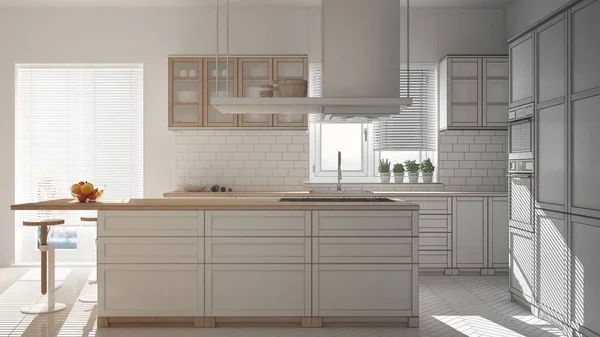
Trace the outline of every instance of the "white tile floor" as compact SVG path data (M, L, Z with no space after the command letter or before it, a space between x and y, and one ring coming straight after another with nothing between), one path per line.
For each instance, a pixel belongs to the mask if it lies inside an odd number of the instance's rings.
M519 336L531 337L538 336L546 337L563 336L558 329L545 322L530 315L524 308L508 300L508 280L506 276L481 277L475 276L421 276L420 281L421 327L417 329L403 328L327 328L313 329L291 328L223 328L211 329L177 328L114 328L97 330L95 322L96 309L94 304L86 304L76 301L80 294L93 291L95 287L86 284L91 268L72 269L64 280L63 285L57 293L57 301L68 304L67 309L54 314L38 316L21 314L19 309L40 299L39 282L19 280L30 270L25 268L0 268L0 337L9 336L46 337L50 336L71 337L79 336L90 337L185 337L190 336L217 337L298 337L302 336L343 337L460 336L496 336L500 337Z

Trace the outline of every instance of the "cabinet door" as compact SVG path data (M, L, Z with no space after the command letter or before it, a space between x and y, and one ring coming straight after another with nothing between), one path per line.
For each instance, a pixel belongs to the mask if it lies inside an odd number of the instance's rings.
M537 59L537 102L541 103L549 101L553 99L564 98L566 93L566 31L565 16L561 15L545 24L536 30L537 38L537 47L536 51Z
M485 58L483 61L483 98L482 102L483 115L482 126L495 127L505 127L507 123L509 100L509 65L508 58Z
M203 293L204 288L203 277L203 270L199 269L197 264L148 264L144 265L132 264L98 264L98 317L167 317L171 316L186 317L204 316L203 303L204 302Z
M509 250L510 254L509 267L510 278L509 276L510 290L511 294L520 298L531 304L535 304L534 300L535 288L535 248L534 233L511 227L509 227Z
M240 58L238 61L238 97L259 97L259 86L263 84L273 84L272 73L272 59L268 58ZM239 118L238 124L245 127L254 126L262 127L271 126L273 122L273 115L265 114L241 114Z
M204 96L202 76L203 76L203 68L201 58L169 58L169 68L168 72L169 84L169 116L168 127L174 127L193 126L197 127L202 125L202 113Z
M526 104L533 102L534 47L532 34L528 34L510 45L510 65L511 77L510 86L511 108Z
M311 316L311 277L310 264L208 264L205 266L206 272L206 316L236 316L240 317L259 316Z
M192 211L98 211L98 236L101 237L174 237L190 237L203 236L204 230L204 212Z
M273 58L272 62L273 66L273 80L276 84L279 80L286 79L301 79L308 80L308 57L282 57L280 58ZM297 114L276 114L274 117L274 125L280 127L306 127L308 122L308 115L304 114L299 115Z
M418 213L410 211L312 211L313 219L312 223L313 227L312 235L322 237L403 237L418 236Z
M542 208L546 208L558 211L564 211L565 199L566 157L566 113L564 104L538 110L536 121L537 146L536 153L537 157L536 180L536 200Z
M478 126L480 122L481 83L480 68L480 59L474 58L451 58L450 81L450 98L451 102L450 121L450 126Z
M233 114L224 114L219 111L210 105L210 98L215 97L223 98L228 97L238 97L238 82L237 78L238 74L237 67L238 63L235 58L229 58L228 64L225 58L220 58L218 64L214 58L203 58L204 67L204 91L205 97L203 111L203 126L210 127L220 127L218 126L230 127L238 125L238 116Z
M123 264L142 264L173 263L204 263L203 248L204 238L190 237L100 237L98 240L98 263Z
M312 316L418 316L418 265L406 264L313 264L313 289Z
M277 237L310 236L311 216L311 211L205 211L206 223L206 227L205 236L210 237Z
M417 251L416 246L417 242L417 238L363 238L359 238L322 237L318 238L313 238L313 263L412 263L417 261L415 256Z
M536 225L538 234L537 238L538 242L537 259L539 267L538 270L537 282L538 296L537 294L538 303L544 310L563 322L568 322L569 316L569 266L570 250L568 246L568 241L565 214L540 209L536 209Z
M600 152L597 145L600 144L600 134L597 129L600 124L600 114L598 108L600 105L600 95L590 97L578 100L572 103L572 157L570 161L571 165L571 182L572 192L571 213L572 213L600 218L600 181L597 176L597 168L600 167Z
M484 198L478 198L460 197L455 199L455 208L453 225L454 229L453 233L456 237L456 244L454 247L456 251L457 268L484 268L484 226L486 221L485 212L486 214Z
M508 201L506 197L495 197L489 199L489 208L488 217L489 225L488 230L490 238L489 242L491 246L489 250L489 261L488 265L492 268L508 268L509 260L508 241L509 237L508 232Z
M599 64L600 56L600 46L598 42L600 35L600 1L596 0L586 0L573 7L571 11L571 32L572 54L572 93L574 94L600 87L600 68Z
M573 216L571 219L572 241L572 267L571 282L572 286L573 306L572 319L576 326L582 326L581 332L591 336L600 335L600 303L600 260L598 257L598 242L600 242L600 220ZM588 333L589 330L594 333Z

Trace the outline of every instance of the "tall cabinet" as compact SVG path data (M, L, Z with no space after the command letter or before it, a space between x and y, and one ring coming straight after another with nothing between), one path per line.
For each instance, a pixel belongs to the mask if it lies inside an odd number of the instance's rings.
M507 113L509 102L509 69L508 56L447 56L440 61L439 68L439 95L440 129L464 128L505 128L507 121Z
M510 107L514 108L533 103L535 107L535 152L534 232L520 233L510 230L511 291L513 298L525 302L537 314L564 327L589 336L600 336L600 325L597 319L600 315L600 268L597 244L600 240L600 184L596 172L600 163L600 44L600 0L574 1L572 6L543 20L534 28L510 41Z

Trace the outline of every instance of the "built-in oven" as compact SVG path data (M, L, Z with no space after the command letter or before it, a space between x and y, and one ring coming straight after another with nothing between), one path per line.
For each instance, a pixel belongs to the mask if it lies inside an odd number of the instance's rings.
M533 105L509 111L509 122L508 126L509 136L508 174L509 210L509 226L515 228L534 233L534 150L533 152L534 144Z

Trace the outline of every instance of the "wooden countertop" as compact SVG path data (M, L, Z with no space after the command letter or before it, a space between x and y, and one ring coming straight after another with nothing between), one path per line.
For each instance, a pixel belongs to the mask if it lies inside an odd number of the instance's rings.
M73 199L61 199L30 203L11 205L11 210L140 210L267 210L394 210L418 210L419 206L415 204L396 199L392 202L307 202L303 201L297 202L279 202L280 197L268 197L256 199L246 198L231 199L219 198L171 198L153 199L149 198L137 199L105 199L95 202L81 203Z
M163 197L188 198L201 198L205 197L210 198L227 197L231 198L254 197L258 197L262 198L271 197L277 198L286 197L366 197L370 196L394 198L423 197L506 197L508 192L456 192L434 191L374 191L371 193L354 193L332 192L323 192L311 193L308 191L269 192L198 192L172 191L163 193Z

